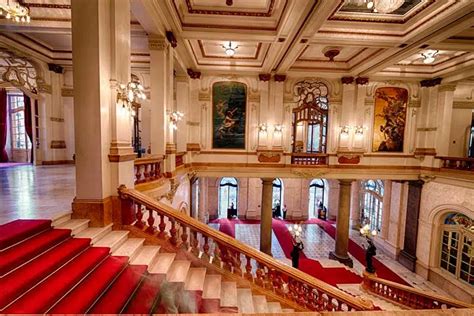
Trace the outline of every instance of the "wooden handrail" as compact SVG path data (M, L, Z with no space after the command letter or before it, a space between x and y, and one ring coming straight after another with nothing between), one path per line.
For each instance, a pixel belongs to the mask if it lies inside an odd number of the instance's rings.
M155 200L150 197L135 190L121 186L118 190L122 203L122 219L125 225L134 225L140 228L145 228L145 224L142 220L145 213L149 212L146 231L155 234L159 228L158 236L169 238L170 242L175 246L184 245L197 253L202 252L208 257L214 257L216 263L222 262L226 268L236 274L242 275L265 288L270 288L283 297L294 301L311 310L321 311L326 310L332 311L343 310L370 310L374 308L372 302L361 298L354 297L326 283L296 269L292 268L257 250L225 234L215 230L197 220L177 211L171 207ZM197 233L203 237L204 245L199 249ZM171 224L171 228L166 232L165 216ZM240 259L242 255L246 258L246 264L243 268ZM155 212L160 219L160 224L155 226ZM211 247L210 240L214 242L214 253L209 252ZM176 221L181 227L176 227Z
M292 156L299 157L327 157L328 155L329 154L321 153L291 153Z
M152 163L160 162L164 160L164 156L151 156L147 157L144 157L135 159L134 164L136 165L140 165Z
M160 178L162 174L162 167L161 165L164 159L164 156L149 156L151 157L146 157L135 159L134 164L135 184L139 184L151 182L156 180Z
M474 308L474 305L469 304L458 300L443 296L435 293L429 292L387 280L379 278L371 274L365 273L364 275L363 288L386 299L396 303L402 305L415 309L430 309L453 308Z

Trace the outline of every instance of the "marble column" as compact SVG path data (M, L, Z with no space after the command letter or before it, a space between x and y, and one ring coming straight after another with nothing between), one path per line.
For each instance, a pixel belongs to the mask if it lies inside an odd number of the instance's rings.
M380 237L385 240L387 240L389 231L390 221L391 203L392 181L390 180L385 180L384 183L383 207L382 214L382 219L381 232Z
M351 196L351 185L354 180L350 179L343 179L338 181L340 185L339 200L339 205L336 226L336 240L335 251L329 253L329 258L335 260L336 260L350 267L353 267L353 262L348 253L349 229L350 210Z
M351 206L350 214L351 218L350 225L352 229L359 229L360 227L360 181L353 181L351 187L351 203L350 208Z
M271 250L272 248L272 196L273 184L274 178L262 178L262 195L261 212L260 235L260 251L272 256Z
M130 6L129 0L92 0L88 1L74 0L71 2L74 94L74 116L76 167L76 197L72 205L73 217L90 218L92 225L104 225L112 222L112 200L117 194L117 188L120 183L132 188L134 179L133 162L135 158L131 144L131 112L117 101L117 85L121 83L125 84L130 81Z

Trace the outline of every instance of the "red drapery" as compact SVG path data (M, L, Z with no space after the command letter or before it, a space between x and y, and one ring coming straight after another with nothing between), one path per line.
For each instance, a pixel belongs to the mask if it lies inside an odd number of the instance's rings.
M32 145L31 152L31 158L30 162L33 162L34 148L33 144L32 123L31 104L31 100L25 93L24 95L24 119L25 129L26 133L30 140Z
M7 94L6 89L0 88L0 162L8 162L8 156L6 151L7 131L8 133L7 126L8 113L7 104Z

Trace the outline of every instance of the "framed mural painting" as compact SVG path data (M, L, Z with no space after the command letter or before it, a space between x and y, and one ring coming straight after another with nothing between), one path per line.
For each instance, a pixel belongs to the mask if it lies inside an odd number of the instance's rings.
M403 152L404 138L404 134L406 122L406 116L408 97L408 92L406 89L395 87L386 87L382 88L378 88L375 93L374 125L373 132L373 139L372 152Z
M212 140L212 147L216 149L245 149L246 118L247 88L244 83L229 81L223 82L215 82L212 88L212 129L213 133Z

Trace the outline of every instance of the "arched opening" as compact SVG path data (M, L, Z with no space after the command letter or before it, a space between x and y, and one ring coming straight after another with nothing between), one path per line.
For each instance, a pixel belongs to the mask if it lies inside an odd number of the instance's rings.
M309 189L309 206L308 204L309 212L309 218L317 218L325 220L327 217L327 188L323 179L313 179L310 184Z
M238 217L237 208L238 210L238 183L236 178L229 177L225 177L221 179L219 187L219 205L218 210L219 218L231 218Z
M361 187L361 218L360 218L362 226L366 224L370 225L371 230L376 230L380 232L382 224L383 200L384 189L382 180L367 180L362 182Z
M439 262L440 269L448 274L448 275L468 284L474 287L474 220L461 213L451 212L444 217L441 227L441 242Z
M272 203L273 217L283 217L282 210L283 202L283 183L281 179L277 178L273 181L272 188Z
M306 80L296 83L294 90L294 94L297 99L297 107L292 111L293 115L293 119L292 126L293 130L292 137L292 163L297 164L326 164L326 157L325 155L327 147L328 113L328 88L324 83L317 81Z

